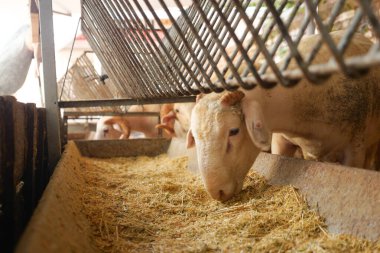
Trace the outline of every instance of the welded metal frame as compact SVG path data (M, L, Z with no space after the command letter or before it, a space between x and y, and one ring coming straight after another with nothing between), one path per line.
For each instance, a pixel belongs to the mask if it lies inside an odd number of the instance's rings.
M132 99L107 99L89 100L67 101L59 101L57 105L61 108L78 108L82 107L109 106L121 106L136 105L153 104L174 103L195 102L196 98L193 96L188 96L186 97L164 98Z
M82 0L82 30L110 76L120 87L127 97L137 100L166 99L226 90L234 90L238 88L251 89L258 85L268 89L278 84L286 86L295 85L302 77L316 84L338 70L351 77L359 76L372 66L380 63L380 55L378 41L368 54L343 60L343 54L363 18L367 17L378 40L380 36L380 28L379 21L371 9L371 0L361 1L353 19L340 42L335 44L329 33L337 17L341 13L345 0L337 0L327 20L322 20L317 11L318 0L295 1L291 14L284 16L284 8L291 0L257 0L255 13L248 14L246 9L251 0L193 1L192 5L185 9L180 0L173 0L181 15L177 19L173 16L165 0L158 1L172 24L171 28L167 28L160 19L149 0L115 1ZM305 60L297 48L303 36L313 30L312 26L316 27L321 35L321 40ZM332 53L331 61L323 64L313 65L312 61L324 42ZM289 29L305 3L304 9L307 14L299 26L298 34L290 34ZM279 55L280 46L287 48L289 52L284 58L285 64L281 65L273 59ZM234 34L239 22L245 23L246 27L241 38ZM288 69L289 63L293 58L297 63L298 69ZM235 47L232 53L225 49L232 43ZM147 10L150 14L154 22L148 18ZM257 66L260 57L265 59ZM217 65L224 61L224 66Z

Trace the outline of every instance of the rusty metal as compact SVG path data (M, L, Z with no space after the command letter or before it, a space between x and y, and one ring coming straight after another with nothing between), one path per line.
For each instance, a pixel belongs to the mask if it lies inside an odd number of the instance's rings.
M329 16L324 20L318 13L317 6L322 3L318 0L233 0L207 1L159 0L155 2L144 0L122 1L82 0L82 30L120 93L120 98L126 98L147 101L151 99L171 99L179 97L239 88L250 89L258 85L269 88L278 83L287 86L295 85L301 78L306 78L313 83L317 83L338 70L349 76L354 77L361 75L366 69L378 64L380 55L378 41L380 37L380 27L378 18L373 11L372 4L370 0L359 1L354 17L351 22L345 29L346 33L338 43L333 42L329 34L337 18L344 10L345 0L336 1ZM359 57L343 58L343 54L354 34L365 19L374 32L376 42L370 53ZM307 58L303 58L298 50L299 42L314 26L322 36ZM314 66L312 62L322 45L326 43L332 54L330 61ZM298 63L298 69L289 70L288 65L293 58ZM280 59L284 59L284 64L279 66Z

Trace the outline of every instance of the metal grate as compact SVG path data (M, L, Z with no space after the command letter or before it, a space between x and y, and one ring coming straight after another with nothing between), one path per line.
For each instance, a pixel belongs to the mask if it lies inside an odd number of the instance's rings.
M94 99L112 99L120 96L118 91L119 89L110 79L102 80L100 76L95 69L90 59L92 52L84 52L76 61L65 76L60 79L57 83L61 101L83 100ZM66 112L70 111L97 112L116 112L123 113L128 109L123 106L106 106L100 109L96 107L83 109L79 108L66 110Z
M380 36L380 28L378 19L369 0L354 1L358 5L342 39L336 43L329 34L347 1L336 0L326 18L322 18L317 12L318 0L291 1L287 0L220 0L216 1L198 0L191 1L169 0L150 1L146 0L82 0L82 29L93 49L101 61L108 74L125 97L136 99L171 98L225 90L233 90L239 87L251 89L258 85L269 89L278 83L285 86L295 85L301 78L306 78L311 82L315 83L337 71L341 71L350 76L360 76L362 70L380 62L379 45L377 41L367 54L344 59L343 55L353 36L363 23L367 23L374 33L376 41ZM314 24L318 30L321 39L310 52L308 57L303 58L297 48L300 40ZM324 43L331 50L331 60L322 64L312 65L312 60ZM290 60L296 61L298 69L288 69Z

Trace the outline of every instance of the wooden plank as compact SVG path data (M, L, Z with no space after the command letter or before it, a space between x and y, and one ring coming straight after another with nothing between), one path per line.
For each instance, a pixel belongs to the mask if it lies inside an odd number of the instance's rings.
M25 124L26 126L25 117L25 104L19 103L16 100L12 99L11 104L13 111L12 118L7 119L14 124L9 124L9 132L11 128L13 128L14 134L14 165L13 170L14 178L13 176L14 184L13 186L15 191L14 196L13 222L14 230L14 242L17 242L23 231L26 224L25 214L24 183L23 179L25 166L25 158L26 156L25 151L26 137Z
M37 138L37 142L36 165L35 177L36 191L36 197L37 201L40 199L48 181L49 177L47 166L47 145L46 122L46 109L42 108L37 108L37 127L38 131Z
M12 114L7 108L7 99L4 97L0 97L0 114L4 116L0 118L0 187L0 202L1 206L0 219L0 252L12 252L13 232L13 221L12 217L13 207L13 197L14 193L13 188L13 160L14 155L13 138L13 134L9 134L7 130L7 125L8 119L12 119Z
M330 163L323 163L273 155L266 153L260 153L252 168L267 179L271 184L280 185L294 185L305 196L310 206L317 209L321 215L325 218L328 228L331 233L345 233L373 240L380 239L380 172L348 167Z
M13 252L13 248L21 235L26 225L27 217L30 217L36 205L36 199L35 180L34 176L36 168L37 142L37 110L34 104L25 105L16 101L14 97L8 96L0 97L0 115L4 115L0 119L0 221L0 252ZM42 134L43 146L46 146L46 126L45 130ZM45 152L42 152L42 160L45 167L47 165Z
M25 125L26 137L25 154L26 152L25 166L24 177L23 175L24 186L25 210L26 220L29 220L37 203L36 198L36 190L35 179L36 165L37 143L37 110L35 104L26 104L26 123Z
M5 235L6 237L5 224L4 210L5 196L5 181L4 177L5 167L5 150L4 152L5 144L5 117L0 117L0 141L0 154L0 251L5 251L4 246L6 240ZM3 99L0 98L0 115L5 115L5 108Z
M14 110L15 98L5 96L0 98L0 113L4 116L0 118L0 168L2 191L1 197L2 211L0 226L0 248L2 252L12 252L13 248L15 231L14 222L15 193L14 166L15 155L14 126Z

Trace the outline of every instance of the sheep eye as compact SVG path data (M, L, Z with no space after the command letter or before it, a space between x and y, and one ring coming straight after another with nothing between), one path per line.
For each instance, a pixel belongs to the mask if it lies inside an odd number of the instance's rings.
M232 128L234 129L230 129L229 134L229 136L234 136L238 134L239 132L239 128Z
M177 113L179 113L179 110L177 109L174 111Z

